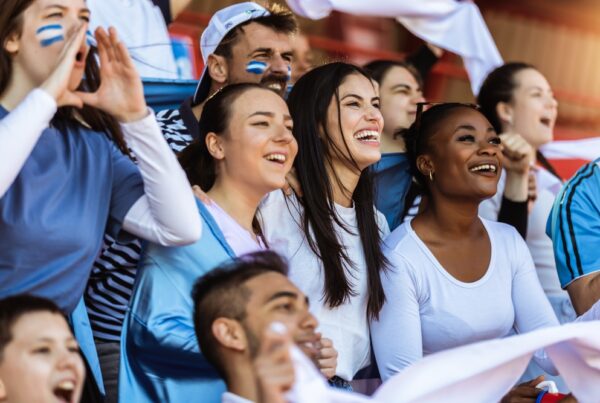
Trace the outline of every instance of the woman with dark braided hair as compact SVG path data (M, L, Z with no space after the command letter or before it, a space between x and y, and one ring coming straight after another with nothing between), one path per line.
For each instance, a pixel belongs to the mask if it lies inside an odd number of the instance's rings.
M477 215L480 202L495 195L502 167L500 139L491 124L474 106L451 103L436 105L419 115L405 136L409 161L415 178L427 199L416 216L396 229L385 241L384 253L390 264L390 270L381 276L387 300L378 319L371 322L372 341L380 372L384 380L428 354L478 341L507 336L513 330L524 332L559 324L541 288L526 244L512 226L483 219ZM553 365L542 353L535 356L547 371L555 372ZM531 393L535 398L535 388L524 387L524 395Z

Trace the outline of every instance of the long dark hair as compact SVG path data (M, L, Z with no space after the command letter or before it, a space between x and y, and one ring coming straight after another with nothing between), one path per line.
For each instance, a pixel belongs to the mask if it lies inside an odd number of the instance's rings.
M203 107L199 123L199 130L198 137L178 154L179 161L191 185L196 185L206 192L212 188L216 180L216 166L215 161L208 149L206 142L207 135L212 132L218 135L223 135L231 123L231 108L235 100L244 93L253 89L269 90L257 83L239 83L228 85L222 88L206 101ZM253 221L253 228L256 234L263 235L256 217Z
M362 75L369 80L373 79L362 69L353 65L338 62L317 67L303 76L294 86L288 98L288 104L294 123L293 132L299 146L299 152L294 165L304 194L300 201L304 208L303 219L303 229L305 234L314 234L307 237L311 249L323 262L325 282L324 292L325 302L332 308L339 306L355 293L347 277L343 263L345 262L351 267L356 266L349 258L334 229L334 223L349 231L336 213L333 196L333 184L342 185L333 168L333 156L346 160L347 165L360 172L360 179L352 195L357 217L359 235L362 243L368 275L368 285L369 295L367 309L368 317L376 319L385 301L385 297L380 278L380 272L385 269L387 262L380 248L381 238L375 214L372 179L370 169L359 170L357 163L351 158L343 157L350 154L348 146L345 142L345 152L335 145L331 136L327 131L327 113L330 102L334 99L338 106L338 121L341 121L340 102L338 90L345 78L352 74ZM328 172L332 172L333 177L328 176Z
M413 180L406 197L403 211L402 218L406 217L417 196L430 196L429 184L429 180L424 174L420 172L417 166L417 158L429 151L432 144L430 140L432 136L436 133L447 117L451 115L457 108L471 108L477 110L475 106L462 103L444 103L434 105L422 113L418 113L415 121L407 130L402 133L406 146L406 155L410 166L410 170ZM418 107L422 110L422 104Z
M129 154L120 126L115 118L95 108L86 105L81 109L70 107L60 107L52 120L52 125L61 130L69 128L77 130L82 127L80 121L85 122L92 130L105 133L108 137L114 141L123 153ZM5 48L5 44L10 35L16 32L20 34L23 28L23 13L36 0L3 0L0 15L0 95L5 92L12 78L12 56ZM77 90L82 91L93 92L97 90L100 84L100 76L97 61L97 49L93 46L88 53L86 60L85 77Z
M508 103L513 102L513 94L518 84L515 79L516 75L523 70L532 69L537 70L533 65L522 62L509 62L493 70L486 78L480 90L477 99L477 103L481 106L481 111L493 126L497 133L502 133L502 126L496 108L497 104L501 102ZM541 152L538 150L536 154L537 159L540 164L556 177L560 179L560 177L554 168Z

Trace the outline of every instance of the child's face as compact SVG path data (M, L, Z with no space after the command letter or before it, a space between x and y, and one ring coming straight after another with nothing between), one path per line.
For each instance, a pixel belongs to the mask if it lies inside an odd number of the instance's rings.
M34 312L22 316L11 328L12 339L5 347L0 364L0 400L12 403L29 402L44 403L65 402L72 403L79 402L85 374L84 365L76 342L63 316L55 313L45 312Z

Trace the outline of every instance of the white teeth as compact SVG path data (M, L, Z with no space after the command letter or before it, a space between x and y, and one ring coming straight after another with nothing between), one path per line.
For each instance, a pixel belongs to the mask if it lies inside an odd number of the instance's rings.
M67 380L60 382L57 386L57 388L64 390L72 390L75 388L75 384L73 381L69 380Z
M471 172L482 171L488 171L493 172L495 173L497 169L495 165L487 164L481 164L483 165L479 165L470 169Z
M280 84L276 83L273 83L268 85L268 88L275 90L281 90L281 88L282 88Z
M281 154L270 154L265 157L265 158L270 161L274 161L285 162L287 158L286 157L285 155Z
M354 137L355 138L359 140L376 141L380 140L379 139L379 133L376 131L368 130L364 130L355 134Z

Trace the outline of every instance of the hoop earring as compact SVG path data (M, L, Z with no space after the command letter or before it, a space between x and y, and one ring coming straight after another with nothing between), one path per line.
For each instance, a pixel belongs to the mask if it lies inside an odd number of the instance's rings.
M429 178L432 183L434 179L433 178L433 171L429 171Z

